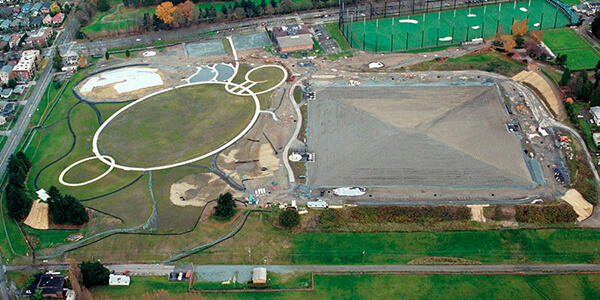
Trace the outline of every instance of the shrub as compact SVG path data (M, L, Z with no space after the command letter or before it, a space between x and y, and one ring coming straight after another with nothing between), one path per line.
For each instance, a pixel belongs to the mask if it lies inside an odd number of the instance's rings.
M333 230L339 228L342 224L343 226L343 219L341 216L339 211L331 209L328 209L323 212L320 217L319 221L319 225L321 229L326 230Z
M559 223L574 223L577 219L577 214L571 206L565 203L561 203L556 205L538 205L530 204L518 205L516 208L516 213L515 217L517 222L530 223L540 223L544 224Z
M503 213L500 205L494 205L493 208L493 213L491 219L497 221L501 221L503 218Z
M370 206L352 207L350 213L350 221L360 223L412 223L416 222L423 223L429 223L453 221L466 221L470 219L471 214L469 208L465 206L459 206L441 205L439 206L380 206L374 207Z
M215 217L222 219L226 219L231 217L234 215L236 206L234 202L234 200L231 193L228 192L224 194L220 194L217 200L217 205L214 212Z
M288 209L290 210L285 210L279 214L279 224L284 227L289 228L291 228L297 226L300 222L300 217L298 212L294 209Z

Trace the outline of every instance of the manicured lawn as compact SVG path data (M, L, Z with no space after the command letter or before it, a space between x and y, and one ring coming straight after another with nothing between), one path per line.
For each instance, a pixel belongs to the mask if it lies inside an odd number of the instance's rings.
M251 72L247 79L254 81L259 83L251 87L251 90L255 92L260 92L271 88L279 83L283 79L284 75L283 71L276 67L265 67Z
M149 277L131 277L130 286L106 286L96 287L90 290L95 297L106 297L110 299L114 299L120 297L134 297L138 298L147 293L153 293L160 290L164 290L174 294L180 294L188 292L188 282L169 282L166 276L151 276Z
M327 24L325 26L328 31L333 39L337 42L343 52L344 51L348 50L351 48L348 42L339 29L338 26L339 23L335 22L337 23Z
M596 244L600 239L600 230L556 229L546 230L514 230L496 231L450 232L379 233L304 233L292 235L293 244L292 261L299 264L360 264L364 262L368 264L404 264L418 258L431 256L442 257L457 257L487 263L557 263L562 262L583 263L596 259Z
M516 61L500 53L492 53L494 52L473 56L466 55L458 58L452 58L442 62L429 61L418 63L410 67L410 71L425 71L429 70L446 71L467 70L471 69L487 71L498 73L507 76L512 77L526 68L525 64Z
M225 90L223 85L197 85L178 89L172 92L166 92L134 105L111 121L102 132L99 138L99 147L101 152L111 156L120 164L135 167L151 167L165 165L183 161L202 155L229 141L243 130L251 119L255 109L254 101L250 98L232 95Z
M571 29L567 28L559 29L544 31L544 42L556 55L561 54L567 54L567 65L571 70L590 69L594 68L600 58L600 51L596 48L592 46Z

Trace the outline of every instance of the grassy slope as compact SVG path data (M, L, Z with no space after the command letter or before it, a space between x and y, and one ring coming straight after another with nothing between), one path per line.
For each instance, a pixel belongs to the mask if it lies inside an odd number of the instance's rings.
M425 71L429 70L444 71L452 71L459 70L474 69L494 72L511 77L524 70L525 64L516 61L500 53L486 53L481 55L471 56L466 55L461 57L448 59L447 61L441 62L429 61L418 63L410 67L410 70L415 71Z
M342 51L350 50L350 46L348 42L342 34L338 27L338 23L336 22L337 23L326 24L325 26L328 31L333 39L336 40Z
M550 30L544 32L544 43L556 54L566 54L568 58L567 63L568 67L572 70L593 69L600 58L600 51L599 51L590 45L571 29L567 28Z
M163 290L176 294L186 293L188 288L188 282L169 282L165 276L151 276L149 277L132 277L131 280L130 286L119 286L115 287L111 286L104 286L96 287L90 290L95 297L104 297L113 298L130 296L128 297L138 297L146 293L150 293L154 291Z

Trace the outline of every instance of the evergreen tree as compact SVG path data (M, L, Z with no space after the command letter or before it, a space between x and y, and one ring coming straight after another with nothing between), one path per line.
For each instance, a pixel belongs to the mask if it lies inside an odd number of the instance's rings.
M63 62L58 46L55 50L55 52L52 65L54 69L58 72L62 71L63 63Z
M228 14L228 10L226 6L227 5L223 5L221 8L221 14L222 12L224 16L227 16Z
M129 50L130 49L126 49L126 50L125 54L127 58L130 58L131 54Z
M267 5L266 0L261 0L260 6L263 10L265 9Z
M80 269L82 277L82 283L85 287L89 288L93 287L98 286L108 285L110 275L110 271L106 268L99 262L81 262Z
M591 99L590 105L593 106L600 106L600 88L596 88L593 95Z
M564 71L562 76L560 82L561 85L566 86L571 78L571 72L569 68L566 68Z
M598 14L594 19L591 25L591 27L592 33L595 37L600 38L600 14Z
M110 55L108 51L108 49L105 53L105 59L108 60L110 59Z
M236 206L234 202L234 200L231 193L228 192L224 194L220 194L217 200L217 205L215 208L214 214L217 218L226 219L231 217L234 215Z

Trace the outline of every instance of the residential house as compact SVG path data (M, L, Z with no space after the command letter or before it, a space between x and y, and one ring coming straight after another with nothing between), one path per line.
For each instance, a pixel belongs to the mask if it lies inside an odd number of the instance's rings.
M15 94L22 95L24 93L25 89L26 86L24 85L18 85L13 89L13 93Z
M20 28L29 28L30 24L30 21L27 17L26 19L22 19L19 24Z
M8 44L11 50L18 46L21 39L23 35L20 33L17 33L13 34Z
M593 140L596 146L599 147L600 145L600 133L593 133Z
M4 98L8 98L12 95L13 91L13 89L11 88L5 88L7 89L3 89L0 93L0 97ZM10 113L12 113L11 111Z
M18 15L21 11L21 6L20 8L17 4L16 6L13 6L12 9L12 13L14 16Z
M65 72L72 71L76 71L79 65L78 62L79 62L79 58L76 52L68 52L68 53L62 56L63 62L63 66L61 70Z
M0 10L0 16L5 19L10 18L12 15L12 8L8 7L2 7Z
M594 106L590 108L590 112L592 116L593 121L595 122L597 126L600 126L600 106Z
M31 12L32 5L30 4L32 3L27 3L23 5L21 9L21 13L27 15Z
M14 112L14 104L12 103L8 103L2 110L1 115L5 117L9 116L10 115ZM4 93L4 89L1 94L0 92L0 95L3 95Z
M51 274L39 274L33 283L27 291L28 294L35 295L36 290L41 290L41 296L45 298L63 298L65 295L64 291L64 287L65 281L63 276Z
M18 63L13 69L13 73L17 79L17 80L22 81L29 80L32 78L35 71L36 64L39 58L40 53L39 50L27 50L22 53L22 56Z
M16 29L20 27L20 21L22 20L18 19L15 19L10 23L9 28L14 29Z
M43 14L48 14L50 11L51 6L51 2L44 2L41 7L40 9L40 13Z
M8 30L10 26L11 22L10 20L4 20L0 25L0 29L4 30Z
M31 13L37 15L39 12L42 6L42 3L41 2L36 2L32 7L31 9Z
M12 71L13 66L9 64L7 64L0 69L0 84L8 84L9 78L10 80L10 75Z
M48 13L45 18L42 21L43 25L48 26L52 24L52 19L53 19Z
M290 52L307 50L309 51L313 49L314 43L312 37L308 28L304 25L295 24L297 25L276 27L272 28L272 33L278 46L280 52Z
M44 47L48 46L47 45L48 40L51 36L53 31L52 28L48 27L41 27L41 28L36 31L35 31L27 38L27 42L28 46L33 47L39 46Z
M61 13L57 13L52 19L52 24L55 25L60 25L64 21L65 15L64 13L60 12Z
M32 26L30 27L36 28L40 27L42 24L42 20L44 19L40 16L37 16L33 18L30 24Z

